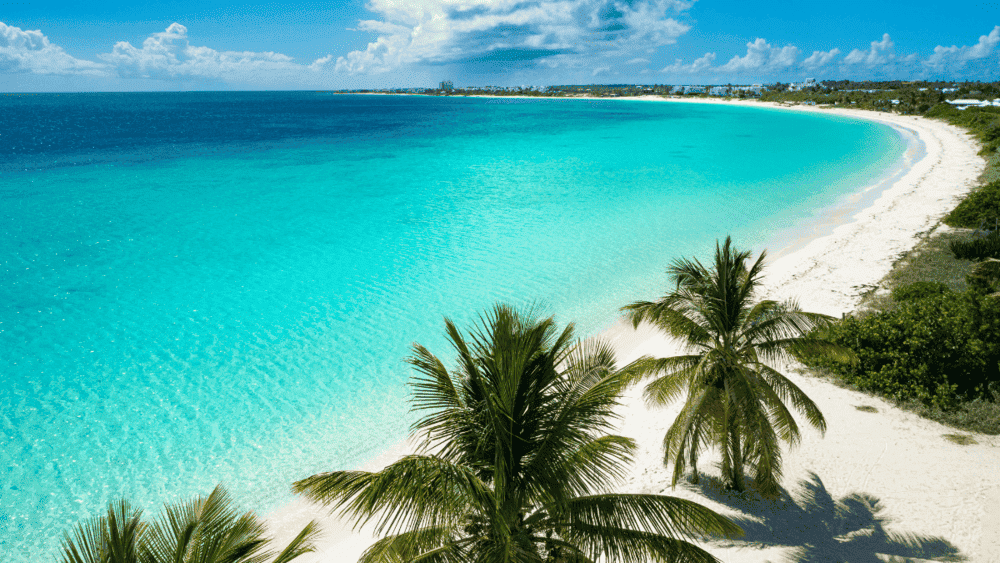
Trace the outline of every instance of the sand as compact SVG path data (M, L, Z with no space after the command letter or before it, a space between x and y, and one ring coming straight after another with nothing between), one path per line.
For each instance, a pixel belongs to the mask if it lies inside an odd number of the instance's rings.
M671 494L699 502L738 521L748 532L742 540L700 544L723 561L741 563L790 560L806 545L831 561L867 562L890 556L933 559L956 555L974 563L1000 563L1000 437L961 432L901 410L877 398L841 388L825 380L796 373L798 366L788 365L783 371L817 403L828 421L825 436L801 423L803 441L785 454L783 484L792 497L783 503L762 503L751 494L742 496L724 492L718 486L718 452L705 453L698 464L704 475L699 487L683 480L672 490L669 472L662 464L661 438L681 407L647 409L637 388L622 400L620 433L636 439L640 448L630 477L617 488L622 491ZM877 286L898 258L916 245L920 235L937 227L942 216L972 187L985 166L975 142L961 129L929 119L875 112L786 105L789 111L825 112L882 122L916 137L918 144L905 156L906 167L888 186L860 188L856 196L795 237L773 243L766 278L766 292L771 298L796 298L804 309L838 316L857 307L863 293ZM321 518L325 535L316 552L299 559L302 563L352 561L374 540L369 528L352 532L350 524L328 515L328 510L299 500L267 516L279 541L286 541L311 518ZM664 356L680 352L678 345L645 326L636 330L617 319L599 336L615 344L622 365L644 354ZM815 497L828 499L807 509L791 503L808 482ZM401 444L365 467L375 470L412 448L412 444ZM978 443L961 446L944 437L950 434L967 435ZM762 106L754 101L697 100L701 103ZM853 518L843 518L844 507L850 507Z

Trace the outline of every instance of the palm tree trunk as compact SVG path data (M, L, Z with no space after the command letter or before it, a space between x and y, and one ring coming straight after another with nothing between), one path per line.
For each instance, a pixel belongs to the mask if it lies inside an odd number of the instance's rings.
M730 391L728 377L724 381L724 422L722 451L723 455L722 464L722 473L724 488L729 489L741 490L742 483L737 483L737 465L741 463L738 436L735 430L736 423L734 410L732 404L732 397Z
M744 491L744 483L743 458L740 437L735 429L735 424L729 427L732 434L730 438L733 450L732 455L732 473L731 478L732 484L732 488L737 491Z

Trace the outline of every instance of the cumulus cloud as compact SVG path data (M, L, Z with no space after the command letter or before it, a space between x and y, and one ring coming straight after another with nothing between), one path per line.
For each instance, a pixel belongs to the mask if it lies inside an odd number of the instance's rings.
M744 57L735 56L726 64L719 68L724 71L746 72L751 71L775 71L789 68L795 64L799 53L798 48L792 45L781 47L769 45L764 38L758 38L753 42L747 43L747 53Z
M886 64L896 57L894 51L895 45L891 39L889 34L885 33L880 41L875 41L871 42L869 50L865 51L854 49L844 58L844 62L848 64L862 64L870 68L881 66Z
M292 58L276 52L218 51L208 47L191 45L187 33L187 28L179 23L173 23L163 32L151 34L139 49L126 42L118 42L110 53L99 55L102 60L114 67L122 77L166 78L179 77L198 77L231 80L254 80L275 73L283 75L322 68L332 57L322 58L307 66L294 63Z
M706 53L705 55L697 59L692 63L688 65L683 64L682 59L676 59L674 64L663 68L660 72L676 74L681 73L694 74L705 71L710 70L716 57L716 53Z
M64 74L102 76L106 74L106 66L95 62L74 58L57 45L53 44L40 30L24 30L0 22L0 72L9 72L43 74Z
M826 66L831 63L836 56L841 52L838 48L834 48L829 51L815 51L801 63L807 68L814 69Z
M989 34L980 36L978 43L972 46L966 46L958 47L954 45L950 47L939 46L935 47L934 52L923 64L927 67L935 71L948 70L957 70L965 66L967 62L986 58L993 54L1000 41L1000 26L995 26Z
M769 44L764 38L758 38L754 41L747 43L747 53L743 56L734 56L726 64L719 66L712 66L716 58L716 53L707 53L690 64L685 64L679 59L672 65L663 68L660 72L674 74L712 74L771 75L796 68L798 64L799 49L793 45L778 46Z
M416 0L405 2L394 0L371 0L367 8L381 16L381 20L367 20L359 23L359 29L377 33L378 37L363 50L353 51L337 59L336 70L352 73L384 72L412 63L458 63L481 62L507 66L539 63L545 66L570 66L580 63L580 59L600 54L616 53L625 54L673 43L690 28L672 17L690 7L691 3L683 0L633 0L626 2L610 0Z

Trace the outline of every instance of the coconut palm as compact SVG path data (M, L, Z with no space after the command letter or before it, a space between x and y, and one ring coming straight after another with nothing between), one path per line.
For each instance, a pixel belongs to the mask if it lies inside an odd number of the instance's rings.
M229 494L219 485L208 497L200 497L186 503L177 503L166 507L163 515L153 523L142 519L142 510L134 507L126 500L110 502L106 516L93 518L77 526L72 535L66 534L63 541L62 563L287 563L311 551L316 525L310 522L279 554L269 550L270 541L266 536L264 523L252 512L239 514Z
M698 481L697 461L699 453L714 445L721 449L723 482L730 488L743 491L745 470L750 469L759 491L768 496L778 495L781 470L780 441L796 444L800 438L800 431L786 403L802 414L808 423L824 432L827 422L814 402L772 365L795 349L849 357L849 351L811 337L810 330L827 325L832 319L824 315L802 312L794 302L755 301L766 253L750 264L751 253L734 249L728 236L723 245L716 244L714 265L706 266L695 259L676 259L667 270L675 289L656 302L636 302L622 308L635 327L647 321L685 344L687 354L668 358L642 357L624 369L634 377L659 376L645 387L645 398L650 405L666 405L687 392L685 404L664 438L665 464L674 463L673 485L690 463L694 483Z
M376 533L386 536L363 553L362 562L479 562L484 563L625 561L715 561L714 557L686 540L700 534L733 535L741 531L726 519L695 503L662 495L609 493L608 484L622 477L635 446L631 439L608 434L615 417L613 410L627 379L615 370L614 354L607 345L575 343L572 324L559 332L552 318L541 319L498 304L465 336L446 318L446 333L458 356L452 370L423 346L415 345L408 361L418 373L412 382L414 408L425 414L413 427L424 440L422 449L376 472L346 471L319 474L293 484L296 491L353 517L359 526L374 520Z

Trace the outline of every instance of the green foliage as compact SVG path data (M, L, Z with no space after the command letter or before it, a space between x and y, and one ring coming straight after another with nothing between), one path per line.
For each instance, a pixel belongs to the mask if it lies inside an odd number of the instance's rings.
M960 434L944 434L943 437L948 440L954 443L961 445L975 445L979 443L971 436Z
M974 134L983 146L980 154L989 155L995 153L1000 146L1000 108L994 107L971 107L964 110L959 110L948 104L941 103L933 107L925 113L925 117L932 117L942 119L954 125L964 127Z
M898 287L892 290L891 295L892 299L897 302L908 301L939 295L951 292L951 290L946 284L938 282L931 282L921 281Z
M901 403L901 407L909 409L926 418L967 431L995 435L1000 435L1000 400L990 400L977 398L970 401L962 401L954 408L945 410L913 400L909 402Z
M796 443L800 438L798 426L785 403L802 413L808 423L825 431L825 420L816 405L797 386L770 365L794 349L820 355L837 354L847 361L850 355L841 348L805 335L812 328L829 324L830 317L800 311L794 303L754 300L765 258L764 253L754 262L750 262L751 253L734 249L728 236L723 245L717 244L714 264L706 267L696 260L678 259L667 270L676 288L657 302L634 302L623 309L635 326L646 321L688 345L688 355L665 358L642 357L625 369L636 377L659 376L645 387L646 400L652 404L667 404L687 392L686 403L664 438L665 463L674 463L673 484L690 463L697 481L697 460L699 452L713 445L723 451L722 472L727 487L742 491L744 470L749 468L759 491L766 495L779 494L781 470L781 442Z
M880 393L896 400L914 399L946 411L957 408L960 400L977 397L986 398L990 382L1000 381L998 366L1000 359L1000 300L974 292L957 293L949 292L899 303L897 307L861 318L848 317L824 331L825 337L854 351L859 361L855 364L809 354L800 354L799 358L809 366L827 368L861 390Z
M409 361L419 374L413 379L414 408L425 415L414 425L415 434L426 439L421 453L407 456L377 472L339 471L312 476L294 484L294 489L312 500L329 505L360 522L375 521L377 533L388 535L370 547L360 560L366 563L418 561L504 563L553 563L676 561L716 563L716 558L686 540L700 534L735 535L742 532L727 519L693 502L661 495L608 493L608 485L621 478L636 446L631 439L607 434L612 428L619 395L630 380L615 368L614 352L606 345L578 343L571 326L559 331L552 318L538 319L498 304L467 336L446 319L446 333L458 356L452 370L423 346L416 345Z
M989 183L972 192L952 211L942 221L952 227L961 227L973 229L983 226L985 221L987 228L996 227L995 222L1000 220L1000 180Z
M1000 291L1000 260L994 259L988 259L977 264L967 277L967 284L972 291L984 294L991 294Z
M66 534L63 541L63 563L262 563L287 563L313 550L312 542L316 533L316 523L310 523L280 553L268 552L269 538L265 537L265 525L253 512L240 514L226 491L220 485L207 497L200 497L186 503L176 503L165 507L163 515L155 521L144 520L140 509L134 508L125 500L110 503L106 516L93 518L77 526L72 535Z
M951 251L957 259L974 260L980 260L988 258L1000 258L1000 231L993 231L987 236L970 238L966 240L953 241L950 245Z

